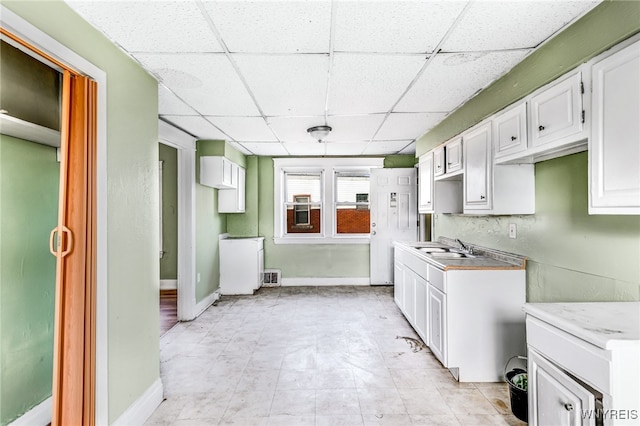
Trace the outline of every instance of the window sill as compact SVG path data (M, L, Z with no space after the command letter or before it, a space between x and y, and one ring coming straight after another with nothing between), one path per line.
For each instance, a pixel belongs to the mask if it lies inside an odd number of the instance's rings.
M365 244L370 245L370 238L368 237L342 237L338 238L318 237L273 237L274 244Z

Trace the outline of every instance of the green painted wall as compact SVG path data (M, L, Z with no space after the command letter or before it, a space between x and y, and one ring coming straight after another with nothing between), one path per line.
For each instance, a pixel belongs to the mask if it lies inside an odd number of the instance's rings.
M417 164L418 160L414 155L390 155L385 157L384 162L384 168L409 168L413 167Z
M59 166L54 148L6 136L0 134L0 354L0 425L6 425L51 395L53 357L53 333L56 261L49 251L49 233L57 224L58 202Z
M218 213L218 190L213 188L196 183L196 302L201 301L219 288L219 236L227 231L227 215ZM199 176L200 164L200 157L207 155L224 155L225 141L202 140L196 142L196 176Z
M166 145L159 144L159 160L163 161L162 188L162 217L163 245L161 248L164 252L163 256L160 260L160 279L175 280L177 278L178 244L178 216L177 159L177 149Z
M200 140L197 142L201 142L199 151L201 156L224 156L239 165L246 168L246 156L234 148L227 142L223 140Z
M108 266L108 383L109 423L114 421L159 378L159 347L158 188L157 82L136 63L75 13L61 0L49 1L2 1L4 5L58 41L97 66L107 73L107 180Z
M619 42L640 31L640 1L619 1L605 0L582 18L514 67L511 71L481 92L427 133L417 140L416 155L422 154L532 92Z
M449 236L485 246L501 249L528 256L527 277L528 301L627 300L640 300L640 268L637 263L640 256L640 218L636 216L589 216L587 202L587 152L536 164L536 214L528 216L480 217L441 215L435 216L435 236ZM518 65L512 71L479 94L418 140L417 155L427 151L587 60L640 30L640 1L605 1ZM518 239L512 240L507 238L508 223L516 223L518 227Z
M640 300L640 216L630 216L588 215L588 191L587 152L536 163L536 215L470 217L451 215L436 215L435 227L437 236L446 236L527 256L527 300L533 302ZM517 239L508 239L508 223L517 224Z

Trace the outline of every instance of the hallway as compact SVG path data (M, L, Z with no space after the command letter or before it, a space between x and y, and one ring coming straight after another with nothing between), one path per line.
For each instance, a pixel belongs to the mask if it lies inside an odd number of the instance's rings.
M511 415L507 384L457 383L421 343L394 303L391 287L285 287L261 289L255 296L225 296L193 322L176 324L161 340L161 373L166 399L148 420L147 425L376 425L437 425L524 424Z

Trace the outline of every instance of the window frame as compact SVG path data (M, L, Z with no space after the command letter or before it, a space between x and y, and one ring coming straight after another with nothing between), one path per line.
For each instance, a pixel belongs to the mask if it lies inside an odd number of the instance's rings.
M300 158L289 157L285 158L274 158L274 235L273 240L275 244L370 244L370 234L337 234L336 211L336 173L370 174L371 169L384 167L384 158L370 158L366 157L352 158L343 157L325 158L310 157ZM321 232L316 234L300 233L287 233L286 214L286 198L285 173L321 173Z

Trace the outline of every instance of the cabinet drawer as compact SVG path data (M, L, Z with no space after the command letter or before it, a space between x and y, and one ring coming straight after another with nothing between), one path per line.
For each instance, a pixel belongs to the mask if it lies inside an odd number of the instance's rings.
M418 275L428 281L428 264L426 260L422 259L416 255L410 254L408 252L404 258L404 264Z
M430 265L428 271L429 277L428 279L429 283L444 293L446 293L444 274L445 272Z
M582 379L593 387L604 393L610 393L611 389L609 378L610 374L610 367L609 352L592 345L551 325L535 318L527 314L526 323L527 344L549 359L553 359L560 367Z

